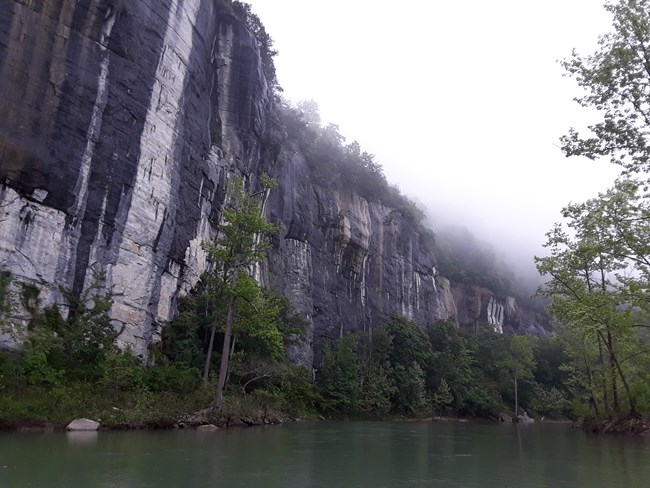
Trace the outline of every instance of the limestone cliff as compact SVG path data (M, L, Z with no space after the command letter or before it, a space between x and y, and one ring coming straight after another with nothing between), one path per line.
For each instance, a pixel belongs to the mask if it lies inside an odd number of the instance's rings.
M0 269L12 272L13 311L9 328L0 332L0 347L12 347L21 341L21 325L27 319L19 300L21 282L35 285L40 291L40 307L63 302L61 288L80 294L98 275L117 292L112 314L117 326L125 325L120 341L145 357L149 343L157 339L161 324L173 317L177 298L192 288L207 265L201 242L212 237L219 223L226 183L232 174L243 174L252 189L262 171L271 174L280 184L267 201L267 217L285 224L258 278L287 296L309 322L308 339L293 352L302 362L309 363L325 337L336 337L348 330L369 329L393 314L405 315L423 324L447 318L498 326L523 320L512 299L495 297L483 289L479 300L470 300L436 272L434 251L410 221L399 216L392 207L361 197L350 184L324 184L313 178L304 155L284 137L264 75L255 36L218 0L0 0L0 217Z

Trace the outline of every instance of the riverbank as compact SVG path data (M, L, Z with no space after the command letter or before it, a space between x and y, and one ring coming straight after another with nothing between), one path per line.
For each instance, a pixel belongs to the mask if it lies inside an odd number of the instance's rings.
M211 424L221 428L276 424L303 418L319 418L315 413L293 409L254 394L239 396L226 396L222 409L217 413L212 413L204 407L212 402L212 391L201 389L187 394L170 392L155 392L144 390L125 392L108 391L94 388L86 384L76 384L75 388L55 389L34 387L17 394L6 394L0 397L0 431L63 431L70 422L77 418L87 418L100 422L100 430L149 430L195 428L205 424Z
M580 428L586 431L598 434L631 435L646 435L650 433L650 418L635 415L622 418L597 420L593 419L585 420L579 424Z

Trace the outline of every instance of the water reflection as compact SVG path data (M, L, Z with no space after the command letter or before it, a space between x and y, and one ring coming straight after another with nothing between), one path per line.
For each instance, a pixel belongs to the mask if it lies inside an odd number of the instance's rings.
M65 433L68 444L73 445L92 445L97 443L99 433L96 431L71 431Z
M650 448L645 440L590 436L562 425L504 425L408 423L310 423L261 428L226 430L209 434L191 431L147 432L91 432L41 435L0 434L0 487L32 486L50 488L71 486L113 488L157 487L264 488L406 487L557 488L637 488L646 486L650 475Z

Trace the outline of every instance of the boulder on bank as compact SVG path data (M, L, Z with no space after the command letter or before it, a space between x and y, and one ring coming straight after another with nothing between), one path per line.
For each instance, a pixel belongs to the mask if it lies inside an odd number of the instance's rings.
M535 421L533 418L529 417L527 413L526 412L522 412L524 413L522 414L517 417L517 421L523 423L530 423Z
M74 420L67 425L66 430L71 431L96 431L100 426L99 422L92 420L84 418L80 418Z
M219 430L219 429L220 428L213 424L205 424L197 427L197 430L200 431L207 432L211 432Z

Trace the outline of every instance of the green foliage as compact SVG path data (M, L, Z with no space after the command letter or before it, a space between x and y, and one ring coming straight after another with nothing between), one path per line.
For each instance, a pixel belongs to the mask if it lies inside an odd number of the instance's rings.
M390 376L391 371L390 364L386 362L371 361L362 371L361 388L361 396L359 404L360 411L374 418L384 418L390 415L392 410L392 405L391 398L395 395L396 391L393 380Z
M205 346L207 342L207 334L211 324L212 312L210 301L203 284L200 283L197 289L191 294L184 297L180 300L178 313L174 319L162 328L162 341L160 345L161 353L155 361L159 362L170 362L179 366L190 368L201 368L205 361Z
M98 383L105 389L114 393L116 400L119 400L120 394L125 391L131 391L144 388L144 371L139 362L132 354L130 350L122 351L115 349L106 354L104 366L101 377Z
M400 364L394 365L391 375L396 392L391 399L394 413L411 417L418 417L425 416L431 410L429 401L427 397L425 378L425 372L418 362L413 361L407 366Z
M9 288L12 281L12 276L10 272L6 271L0 271L0 316L2 316L9 312L10 310Z
M42 385L55 386L61 383L65 373L61 359L64 355L58 339L52 330L47 328L40 328L31 332L27 342L23 348L22 374L27 384L34 385Z
M567 156L580 155L593 159L604 156L609 158L612 163L621 164L627 173L646 172L650 169L649 123L650 119L650 71L648 67L648 53L650 49L650 2L646 0L621 0L615 4L607 3L604 8L613 15L613 31L599 38L599 48L592 55L582 56L574 51L572 57L562 62L564 68L589 94L577 99L580 106L596 108L602 115L602 121L589 126L589 135L585 138L574 129L561 139L563 150Z
M264 174L260 179L263 188L258 193L250 193L245 189L243 179L237 177L230 185L227 196L227 202L222 215L222 222L217 235L212 242L202 244L214 268L207 278L209 297L216 310L222 309L222 314L216 313L213 318L204 368L203 381L204 387L208 386L209 373L216 330L219 323L224 323L223 342L218 381L213 408L220 408L228 375L228 365L231 353L231 344L237 312L248 305L260 320L256 327L247 329L248 335L255 334L264 339L264 344L274 348L276 356L280 354L281 336L275 327L259 313L254 302L260 297L259 289L254 281L247 278L252 268L264 258L269 247L268 235L276 231L277 227L264 219L261 202L258 197L266 195L275 182Z
M649 204L646 179L642 182L627 180L616 181L613 188L582 204L570 204L563 211L567 226L557 225L546 235L550 255L537 260L538 270L550 280L540 292L551 299L549 310L557 321L562 345L570 359L564 367L569 377L567 382L575 396L592 417L608 418L649 412L650 398L646 389L648 370L648 293L650 289ZM586 138L573 129L562 140L562 148L567 156L580 155L593 159L606 156L611 162L622 166L626 175L647 172L650 168L650 71L647 66L650 44L650 3L646 0L622 0L604 5L613 17L613 31L600 37L598 50L585 57L575 53L562 63L569 76L573 76L588 93L577 100L583 107L595 107L602 116L601 121L589 126L589 134Z
M213 242L205 242L203 246L215 268L215 275L220 284L228 284L231 280L234 273L239 272L252 266L264 259L269 248L268 236L277 232L277 227L266 220L262 214L259 196L266 192L267 187L255 194L250 193L246 190L242 178L236 178L229 188L226 205L223 211L222 220L223 224L219 228L219 232ZM262 179L268 183L267 178Z
M429 383L433 385L440 385L443 380L448 387L453 399L450 405L456 414L462 412L466 401L470 396L470 390L473 383L474 373L473 369L474 361L467 339L461 335L457 327L454 323L446 321L438 321L427 328L427 334L433 350L431 362Z
M638 401L644 401L636 396L636 385L644 380L644 363L648 362L647 337L641 331L649 326L647 296L650 289L650 246L647 240L650 235L650 202L640 194L639 184L629 180L616 182L612 189L582 204L572 204L563 209L563 215L567 221L566 228L558 223L548 234L547 246L551 255L536 259L539 273L549 276L549 281L539 292L551 299L549 310L556 320L561 341L570 360L566 366L572 388L590 407L592 416L600 417L638 413Z
M240 345L247 355L252 355L277 361L283 359L285 350L283 334L281 330L282 326L280 320L282 301L276 298L276 295L268 291L263 292L255 280L247 276L243 276L238 279L236 294L238 298L236 303L237 311L233 330L239 339Z
M444 378L442 378L438 387L434 392L432 396L432 404L435 412L441 415L447 413L447 412L453 401L453 396L449 386Z
M323 398L322 408L329 413L338 412L345 414L354 413L358 404L360 392L358 377L359 373L359 367L355 350L359 339L353 334L347 334L337 342L334 349L329 341L325 343L323 352L322 365L318 371L316 379L319 391Z
M394 365L398 364L407 367L414 363L424 370L432 357L431 345L424 333L416 323L403 317L393 317L384 327L387 334L391 339L390 344L391 345L388 356L390 362Z
M426 328L426 335L415 323L397 316L368 336L347 335L333 347L329 342L325 344L321 368L317 372L317 387L323 399L322 408L328 415L352 415L384 418L390 416L419 417L434 414L497 416L502 412L515 409L514 383L518 385L518 399L520 406L528 411L552 416L567 415L568 410L562 375L557 369L558 365L549 346L538 348L536 339L529 336L514 336L499 334L487 329L470 336L462 335L453 322L439 321ZM539 370L540 381L535 380L537 357L545 359L544 366Z
M531 410L539 415L551 418L564 418L570 414L570 405L566 393L556 387L546 388L536 383L534 388L534 392L529 406Z
M33 315L38 311L40 303L39 299L40 291L34 284L28 283L21 283L21 302L24 308Z
M200 387L200 370L197 368L188 367L182 364L171 364L167 365L157 365L153 367L145 368L143 372L144 385L147 390L155 392L170 392L176 394L182 394L186 395L194 392Z

